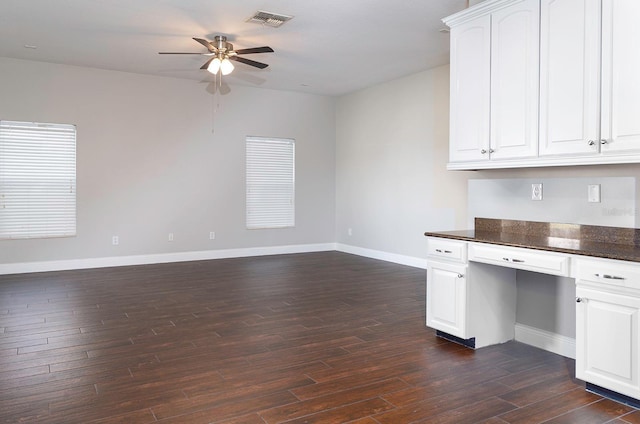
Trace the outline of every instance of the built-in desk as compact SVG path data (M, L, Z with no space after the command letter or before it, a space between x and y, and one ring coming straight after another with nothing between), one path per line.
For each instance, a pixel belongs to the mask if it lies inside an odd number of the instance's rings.
M438 335L474 348L505 342L514 339L516 294L515 272L519 269L572 278L576 280L576 377L586 381L588 389L637 405L640 401L640 249L638 245L640 230L623 228L476 218L474 231L426 232L428 240L426 325L435 329Z

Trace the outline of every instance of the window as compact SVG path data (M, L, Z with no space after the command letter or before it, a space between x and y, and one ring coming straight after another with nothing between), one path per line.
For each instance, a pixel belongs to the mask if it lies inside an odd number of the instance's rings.
M4 239L58 237L76 235L76 129L74 125L8 121L1 120L0 125L0 238Z
M294 212L294 171L295 145L294 140L256 137L246 137L246 228L251 229L293 227L295 223Z

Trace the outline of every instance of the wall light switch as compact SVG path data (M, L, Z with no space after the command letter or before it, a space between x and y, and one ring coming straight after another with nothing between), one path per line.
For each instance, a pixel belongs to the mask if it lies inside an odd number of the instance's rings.
M601 185L599 184L595 184L593 185L588 185L588 202L597 203L601 202Z
M169 233L168 236L168 241L171 242L174 240L174 235L173 233Z
M216 236L215 233L216 232L211 231L209 234L209 238L210 240L214 240Z
M531 189L531 199L535 201L541 201L543 198L543 187L542 183L535 183L537 184L532 184Z

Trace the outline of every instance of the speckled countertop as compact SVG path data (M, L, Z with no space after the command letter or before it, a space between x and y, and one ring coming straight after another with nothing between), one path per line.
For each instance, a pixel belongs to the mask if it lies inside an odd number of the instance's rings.
M475 230L470 230L439 232L425 232L424 236L452 239L542 250L611 259L640 262L640 229L540 222L479 218L475 218Z

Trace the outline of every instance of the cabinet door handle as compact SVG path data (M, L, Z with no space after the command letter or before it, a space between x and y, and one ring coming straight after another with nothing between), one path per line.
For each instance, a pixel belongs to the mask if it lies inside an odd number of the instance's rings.
M625 277L615 276L616 275L602 274L596 273L595 276L599 278L601 278L613 280L626 280L626 278Z
M522 263L526 262L524 260L516 259L512 259L512 262L518 263Z
M501 258L505 261L509 262L511 260L509 258L505 257Z
M593 146L595 143L595 141L593 140L589 140L588 143L589 146Z
M600 141L602 145L607 144L608 142L608 140L606 139L601 139Z
M586 302L586 299L585 298L577 297L576 298L576 303Z
M457 276L457 278L462 278L465 276L462 274L458 273Z
M480 152L482 154L486 154L487 152L487 150L485 149L481 149Z
M449 250L444 250L444 254L445 253L449 254L453 252Z
M441 253L442 253L442 250L440 249L435 249L436 252Z
M489 151L489 153L494 153L495 151L495 150L490 148Z

